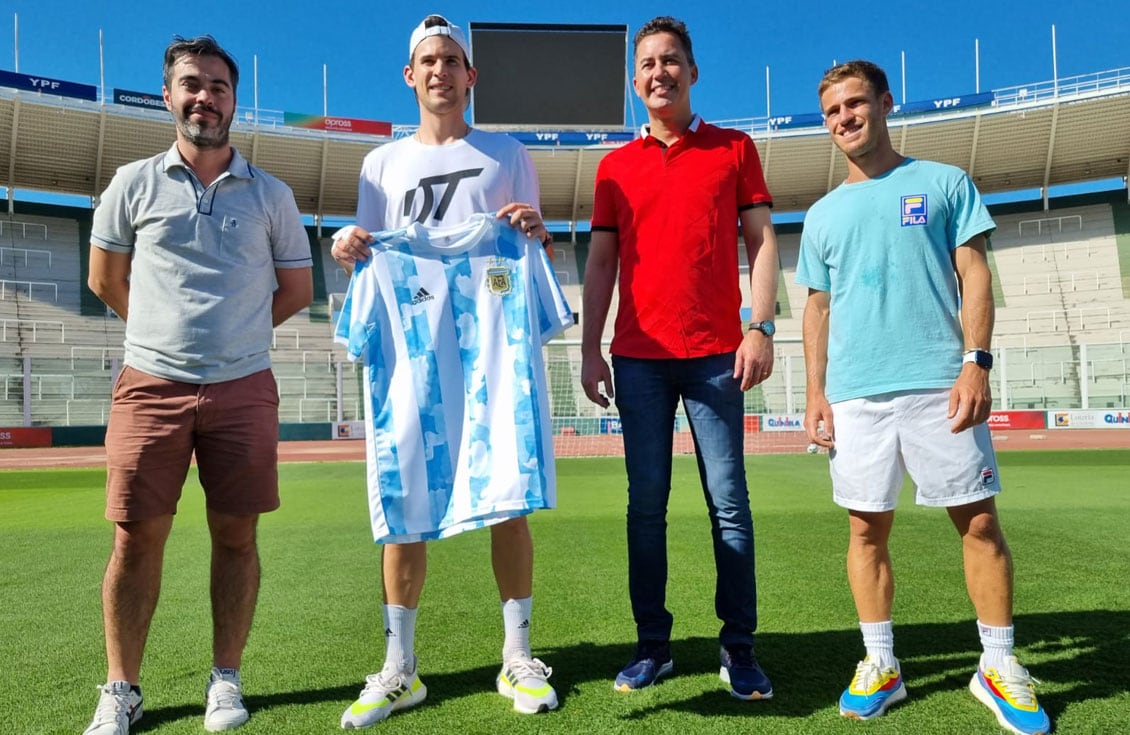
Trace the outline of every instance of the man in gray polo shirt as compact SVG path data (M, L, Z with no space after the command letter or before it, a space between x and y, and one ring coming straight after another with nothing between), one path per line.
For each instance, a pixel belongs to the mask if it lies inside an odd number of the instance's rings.
M242 697L239 669L256 602L259 578L256 532L258 514L278 508L277 449L278 395L268 356L273 328L312 302L311 251L292 192L286 185L250 164L227 142L235 112L238 69L234 61L209 35L188 40L177 37L165 52L163 95L176 124L176 143L165 153L120 167L94 213L89 287L126 322L124 367L114 387L106 440L108 466L106 518L115 523L113 548L101 591L109 673L87 735L126 735L143 712L139 677L143 650L159 591L164 547L193 453L207 500L207 517L212 539L213 666L206 690L205 730L214 731L236 728L249 718Z

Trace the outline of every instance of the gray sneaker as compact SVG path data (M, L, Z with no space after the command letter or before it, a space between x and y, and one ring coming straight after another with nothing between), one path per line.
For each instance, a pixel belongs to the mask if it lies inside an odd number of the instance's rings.
M241 680L238 670L213 668L206 689L206 707L204 726L207 731L214 732L229 730L239 727L249 719L249 714L242 700Z
M128 681L113 681L99 687L101 693L93 720L82 735L128 735L130 726L141 718L143 711L143 698L140 691L134 691Z

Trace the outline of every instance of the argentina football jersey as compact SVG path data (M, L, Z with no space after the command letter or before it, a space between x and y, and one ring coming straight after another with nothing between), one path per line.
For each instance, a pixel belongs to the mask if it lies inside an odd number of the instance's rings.
M542 246L489 214L480 214L453 228L431 229L419 225L375 234L371 257L356 266L335 331L335 340L347 346L349 359L364 363L367 480L374 540L383 543L406 543L447 537L555 505L555 476L547 383L541 345L573 324L573 317Z

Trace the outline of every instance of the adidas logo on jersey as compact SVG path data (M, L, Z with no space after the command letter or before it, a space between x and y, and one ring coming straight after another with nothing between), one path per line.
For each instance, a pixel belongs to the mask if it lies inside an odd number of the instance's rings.
M427 301L434 300L434 296L429 293L425 288L421 287L416 293L413 298L412 303L415 306Z

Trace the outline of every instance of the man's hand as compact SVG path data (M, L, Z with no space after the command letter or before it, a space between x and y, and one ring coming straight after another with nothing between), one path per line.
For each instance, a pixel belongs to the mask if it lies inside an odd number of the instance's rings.
M804 427L811 442L827 449L832 449L834 445L834 421L831 406L823 394L817 396L807 395Z
M956 434L986 421L991 411L992 403L991 387L989 381L989 371L972 363L964 363L961 371L950 392L948 418L952 419L951 432Z
M374 239L372 235L361 227L354 225L350 225L342 228L333 234L333 243L331 247L331 257L351 275L357 262L368 260L370 253L370 245Z
M610 407L610 399L614 398L614 391L610 367L607 362L599 352L582 355L581 383L585 393L589 400L604 408ZM603 392L600 390L602 384L604 388Z
M735 361L733 377L740 380L740 389L744 392L768 379L772 373L774 364L774 358L773 339L758 330L750 330L745 336L735 355Z

